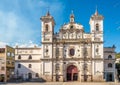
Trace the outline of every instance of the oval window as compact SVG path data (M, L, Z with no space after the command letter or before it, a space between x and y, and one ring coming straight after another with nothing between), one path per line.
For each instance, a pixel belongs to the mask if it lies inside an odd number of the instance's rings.
M74 56L75 52L76 51L72 48L71 50L70 48L70 56Z

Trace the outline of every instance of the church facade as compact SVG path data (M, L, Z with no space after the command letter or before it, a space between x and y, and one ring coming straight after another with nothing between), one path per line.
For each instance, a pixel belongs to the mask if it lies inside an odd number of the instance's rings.
M41 17L41 28L42 38L41 43L42 41L42 48L41 46L42 51L41 62L41 67L42 71L43 79L45 79L48 81L104 81L104 61L103 44L104 40L103 39L103 21L104 17L98 13L97 9L96 11L90 18L90 23L89 21L90 27L90 32L88 33L85 32L83 25L80 24L75 22L75 17L73 13L71 13L69 23L63 25L60 29L58 33L54 34L54 30L55 24L54 18L51 16L49 12L44 16Z
M77 81L81 82L108 81L116 81L116 77L115 62L115 46L111 47L103 47L104 43L103 36L103 16L99 14L97 10L96 11L90 18L90 23L89 21L90 27L90 32L88 33L85 32L83 25L80 24L75 22L75 17L73 13L70 14L70 21L66 24L63 25L60 29L58 33L54 33L55 22L53 17L51 16L49 12L44 16L41 17L41 40L42 44L41 47L37 46L29 47L24 47L16 46L15 51L15 67L14 74L16 78L22 78L23 80L38 81Z

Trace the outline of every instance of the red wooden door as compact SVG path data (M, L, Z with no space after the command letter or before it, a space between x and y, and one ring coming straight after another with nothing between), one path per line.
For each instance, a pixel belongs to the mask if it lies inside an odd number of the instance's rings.
M68 65L67 72L67 80L70 81L77 80L77 77L76 79L78 72L78 70L76 66L72 65L70 65L69 67ZM74 78L75 78L75 79L74 80Z

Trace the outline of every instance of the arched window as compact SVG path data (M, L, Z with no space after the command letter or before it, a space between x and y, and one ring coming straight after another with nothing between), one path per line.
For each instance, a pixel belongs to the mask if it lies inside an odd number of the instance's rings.
M97 22L96 27L96 31L99 31L99 24Z
M99 51L99 49L97 47L96 50L97 54Z
M11 53L11 56L14 57L16 55L13 53Z
M48 49L46 49L46 53L48 53Z
M33 56L29 55L29 59L32 59L32 57Z
M32 65L30 63L28 67L31 68L32 68Z
M75 51L72 47L69 51L70 56L74 56L75 52Z
M18 59L21 59L21 55L20 56L19 54Z
M108 68L112 68L112 63L109 63L108 66Z
M109 54L108 59L112 59L112 56L110 55Z
M18 68L21 68L21 64L18 64Z
M34 75L37 77L39 77L39 74L37 73Z
M46 24L45 29L45 31L49 32L48 31L48 24Z

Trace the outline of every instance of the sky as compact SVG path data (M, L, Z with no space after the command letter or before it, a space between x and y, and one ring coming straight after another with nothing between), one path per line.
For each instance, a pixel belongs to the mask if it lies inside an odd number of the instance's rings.
M2 44L7 44L12 46L19 45L24 45L35 44L39 46L41 45L41 24L40 17L44 16L49 9L51 15L54 17L56 24L54 30L55 28L55 32L58 32L60 28L64 23L68 23L69 21L69 17L71 13L72 9L75 16L75 21L78 23L82 24L84 27L85 32L90 32L90 27L89 22L91 15L93 15L95 13L96 7L97 7L99 14L103 15L104 17L104 47L109 47L113 45L113 43L116 47L116 52L120 52L120 0L108 0L110 1L104 0L0 0L0 46L4 45Z

